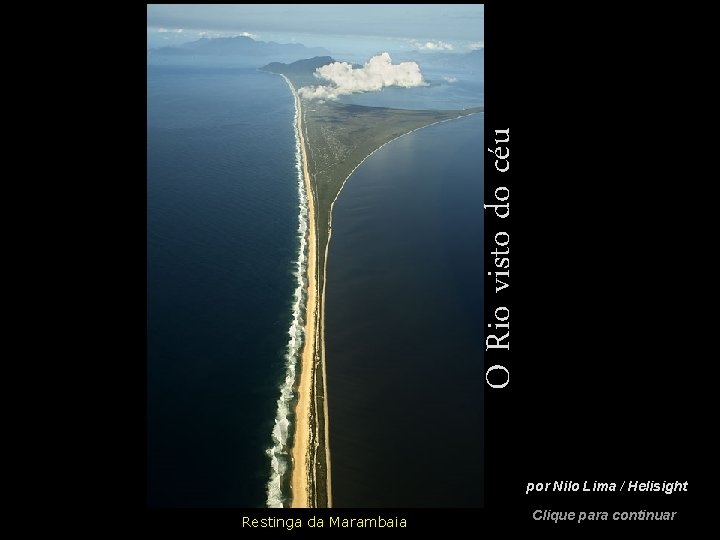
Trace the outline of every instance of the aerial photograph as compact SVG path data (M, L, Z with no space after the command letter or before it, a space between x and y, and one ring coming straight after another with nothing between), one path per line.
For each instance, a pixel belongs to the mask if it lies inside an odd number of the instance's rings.
M484 287L483 244L484 138L484 6L480 4L295 4L239 5L147 4L147 211L146 504L154 508L483 508L484 504Z

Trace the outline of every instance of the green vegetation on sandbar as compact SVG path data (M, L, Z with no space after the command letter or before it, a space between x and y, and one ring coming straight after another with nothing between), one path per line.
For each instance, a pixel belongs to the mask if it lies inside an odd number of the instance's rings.
M483 106L461 110L410 110L350 105L332 101L301 99L302 122L308 161L308 169L315 205L317 236L317 283L320 299L324 294L325 252L329 236L332 205L348 176L368 155L389 141L414 130L438 122L482 112ZM328 507L327 467L330 456L326 455L324 437L326 420L320 411L326 383L321 369L315 369L311 403L312 432L318 443L311 445L311 462L314 467L313 481L309 487L313 507ZM319 67L335 61L327 56L295 62L291 64L271 63L262 70L285 75L296 91L303 86L324 84L312 74ZM325 353L316 349L316 366ZM320 321L324 318L322 302L318 307ZM322 349L324 345L322 337L317 345Z
M410 110L350 105L332 101L302 99L303 122L308 156L308 167L315 194L318 235L320 279L319 286L322 292L325 249L328 240L331 206L346 179L356 166L372 152L394 138L430 124L484 111L481 106L462 110ZM317 57L288 64L275 63L265 66L264 70L285 75L297 90L302 86L323 84L322 80L311 76L316 68L335 61L329 57Z

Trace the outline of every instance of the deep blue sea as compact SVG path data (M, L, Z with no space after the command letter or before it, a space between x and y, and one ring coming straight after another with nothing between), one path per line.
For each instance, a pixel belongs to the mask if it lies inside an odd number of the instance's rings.
M279 393L278 385L285 375L285 356L296 277L293 272L298 250L298 195L293 124L294 106L291 93L281 77L249 69L148 67L147 173L148 337L148 503L153 506L265 506L270 464L268 455Z
M248 68L149 66L148 71L147 173L148 405L148 505L177 507L248 507L268 504L268 482L273 478L268 450L286 436L287 423L276 423L281 386L287 382L289 339L298 300L299 197L292 96L283 78ZM393 142L367 160L349 180L336 205L329 258L326 327L333 491L337 506L476 506L482 503L482 210L483 116L477 115L427 128ZM459 79L453 83L350 97L345 100L369 105L415 108L460 108L483 104L476 82Z

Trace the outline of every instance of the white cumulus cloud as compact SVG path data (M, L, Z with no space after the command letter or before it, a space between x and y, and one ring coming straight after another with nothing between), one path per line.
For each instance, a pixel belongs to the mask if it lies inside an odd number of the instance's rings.
M435 51L452 50L454 48L452 44L448 43L439 40L437 41L429 41L423 42L417 41L413 41L413 46L421 50Z
M378 91L389 86L398 86L407 88L426 85L417 62L404 62L394 65L389 54L385 52L372 58L361 68L354 68L351 64L344 62L335 62L316 69L315 77L328 80L331 84L316 86L308 86L300 88L299 92L302 97L313 99L335 99L340 96L358 92Z
M445 76L441 77L447 82L450 83L454 83L458 81L459 80L455 77Z
M484 43L483 41L479 41L477 42L473 42L468 44L467 47L473 50L482 49L484 49Z
M158 28L157 32L162 33L180 33L184 32L184 29L180 28L175 29L159 28Z

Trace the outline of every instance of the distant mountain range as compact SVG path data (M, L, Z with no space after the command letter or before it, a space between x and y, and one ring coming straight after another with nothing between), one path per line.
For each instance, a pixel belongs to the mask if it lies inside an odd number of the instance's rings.
M214 56L272 57L301 57L328 55L331 53L322 47L307 47L299 43L283 44L272 42L257 41L245 36L222 38L204 38L176 46L148 49L148 56L193 56L197 55Z
M316 69L322 66L332 63L336 61L330 56L317 56L313 58L300 60L288 64L279 62L273 62L258 69L279 74L286 75L295 83L297 87L321 84L321 82L313 75Z
M214 64L222 65L226 64L256 66L266 62L265 70L278 73L291 74L302 79L305 84L318 84L318 80L311 75L316 68L336 61L330 56L331 52L322 47L308 47L299 43L282 44L275 42L258 41L246 36L218 38L203 38L176 46L161 47L147 50L148 62L164 64ZM416 51L392 53L393 63L407 61L415 61L423 68L447 69L482 74L484 70L484 50L480 49L465 53L427 52ZM363 66L353 63L355 69ZM299 58L307 59L295 62Z

